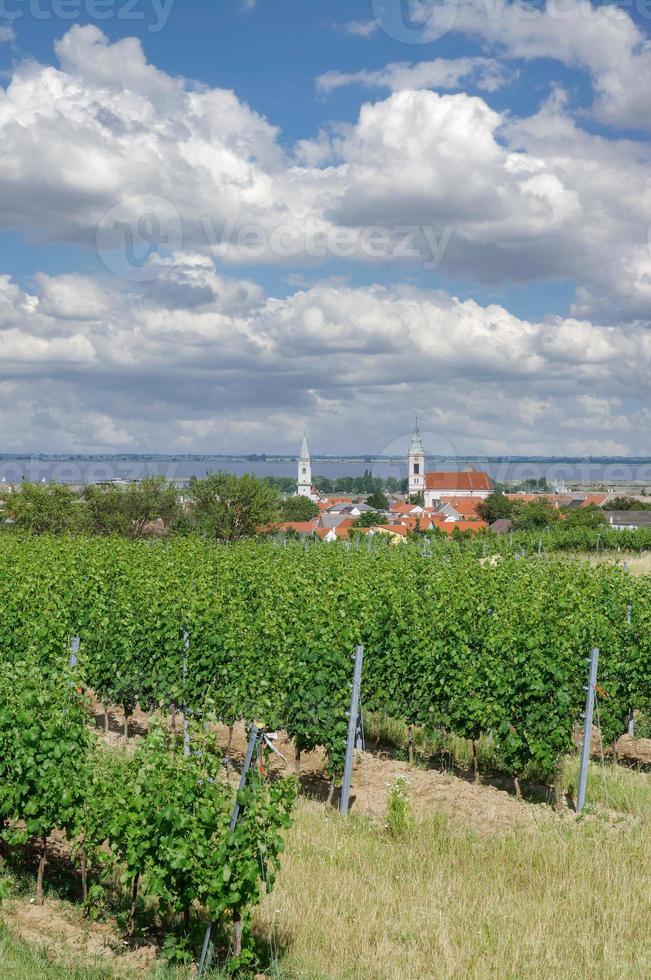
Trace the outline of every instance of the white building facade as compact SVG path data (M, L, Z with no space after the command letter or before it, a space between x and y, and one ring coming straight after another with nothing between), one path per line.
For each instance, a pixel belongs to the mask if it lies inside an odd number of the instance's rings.
M306 434L304 431L298 463L297 492L297 496L309 497L310 499L317 500L318 496L312 487L311 462L307 442Z
M425 454L421 435L417 424L412 438L408 454L408 493L411 496L425 491Z
M417 424L408 451L408 493L410 497L422 493L424 506L430 509L442 497L476 497L484 499L493 492L493 483L488 473L472 469L456 472L425 472L425 454L419 429Z

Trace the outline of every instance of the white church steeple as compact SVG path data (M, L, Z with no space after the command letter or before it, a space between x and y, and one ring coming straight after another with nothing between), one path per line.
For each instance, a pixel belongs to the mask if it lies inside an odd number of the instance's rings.
M297 496L301 496L312 497L311 464L306 435L304 430L298 464Z
M408 492L410 496L424 491L425 485L425 455L417 418L416 424L409 449L408 456Z

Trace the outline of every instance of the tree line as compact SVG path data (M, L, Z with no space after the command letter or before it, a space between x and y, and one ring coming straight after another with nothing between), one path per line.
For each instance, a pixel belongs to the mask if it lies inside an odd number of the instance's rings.
M406 494L408 487L407 479L400 479L393 477L382 477L372 474L371 470L366 469L362 476L342 476L333 478L317 475L313 477L313 483L323 495L338 494L348 494L359 495L370 494L376 491L381 491L392 494ZM296 479L291 477L269 476L263 478L263 482L284 493L292 493L296 486Z
M15 528L30 533L115 535L135 540L153 536L198 533L217 540L235 540L252 536L281 522L309 521L319 513L319 508L310 498L291 496L283 498L269 478L261 480L252 475L237 476L221 471L193 481L182 491L161 477L148 477L139 482L124 486L109 484L89 485L80 492L68 485L24 483L18 491L5 493L0 498L0 521L5 529ZM375 489L367 499L376 510L388 508L388 499L380 489Z
M275 488L251 475L235 476L226 472L218 472L201 479L193 479L186 490L179 490L161 477L150 477L124 487L116 485L89 485L80 492L68 485L24 483L18 491L3 494L0 500L0 516L4 530L13 528L33 534L78 534L115 535L137 540L150 536L197 533L220 540L233 540L254 535L261 528L279 520L310 519L318 509L309 499L292 498L282 501Z
M526 531L550 528L562 521L565 527L581 527L596 528L607 523L607 515L604 510L593 505L582 507L557 507L552 505L546 497L530 501L509 498L500 492L495 492L477 505L477 514L489 524L499 519L511 520L513 529Z

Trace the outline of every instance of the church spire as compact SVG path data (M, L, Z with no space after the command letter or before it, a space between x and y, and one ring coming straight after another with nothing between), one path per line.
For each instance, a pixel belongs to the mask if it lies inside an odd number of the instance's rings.
M298 464L297 496L301 496L312 497L311 464L307 442L306 433L304 429Z
M425 488L425 454L418 422L418 418L416 418L415 427L408 453L408 491L410 495L414 495L422 493Z
M421 435L418 422L418 418L416 415L415 423L415 427L409 450L409 454L420 454L424 453Z
M309 452L307 442L306 432L304 428L299 458L309 460Z

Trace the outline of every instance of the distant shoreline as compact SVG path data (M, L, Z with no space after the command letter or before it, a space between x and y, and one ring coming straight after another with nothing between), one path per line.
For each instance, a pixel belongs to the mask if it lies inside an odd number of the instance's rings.
M177 454L155 453L4 453L0 452L0 461L43 461L47 462L78 461L144 461L148 460L169 461L243 463L249 462L262 463L296 463L299 456L290 454ZM580 456L462 455L426 455L426 459L439 463L445 462L460 463L542 463L552 465L563 463L579 464L651 464L651 456ZM328 463L346 463L403 462L407 453L403 455L341 455L311 454L312 463L320 461Z
M181 454L36 454L0 453L0 485L16 485L26 482L63 483L81 486L98 483L139 481L146 477L160 476L182 487L193 478L204 477L207 473L222 470L238 475L252 474L260 478L270 477L296 480L297 456L286 454ZM426 456L427 470L461 471L468 467L488 472L497 484L515 485L534 480L544 480L560 491L566 488L606 490L616 486L636 488L651 493L651 457L489 456L434 456ZM358 478L369 473L375 477L403 480L407 475L407 456L339 456L316 454L312 456L313 480Z

